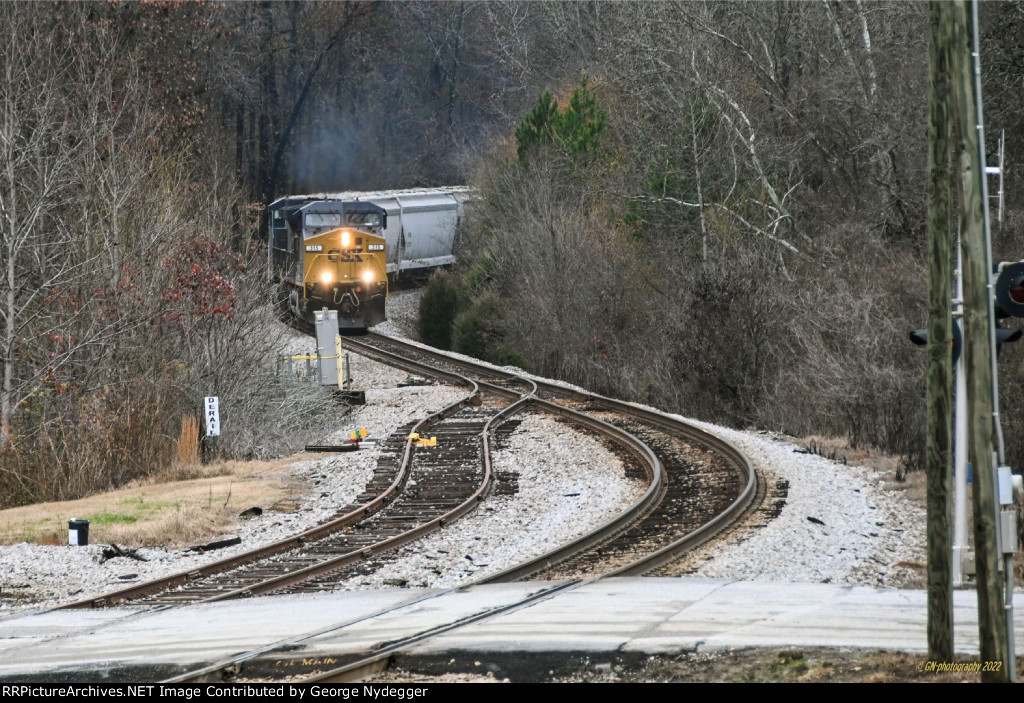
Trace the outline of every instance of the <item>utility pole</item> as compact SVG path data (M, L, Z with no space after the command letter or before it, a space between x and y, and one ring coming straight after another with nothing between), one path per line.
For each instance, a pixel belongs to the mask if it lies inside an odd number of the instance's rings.
M952 458L952 361L950 352L952 341L951 276L951 235L953 218L950 162L952 110L951 47L953 7L946 2L933 0L929 4L929 57L928 102L929 143L928 160L928 254L927 417L928 424L926 454L927 499L928 650L931 661L952 661L954 657L954 637L951 558L952 552L951 508Z
M1016 663L1010 660L997 539L995 490L994 441L998 419L994 381L995 328L994 303L991 287L991 254L984 221L984 165L981 159L979 133L981 126L976 102L977 88L969 40L974 21L964 0L953 2L953 78L960 191L960 221L964 244L964 348L968 385L968 410L971 454L973 469L974 525L980 652L982 662L1002 662L998 671L982 671L982 681L1007 683L1013 675L1010 670Z

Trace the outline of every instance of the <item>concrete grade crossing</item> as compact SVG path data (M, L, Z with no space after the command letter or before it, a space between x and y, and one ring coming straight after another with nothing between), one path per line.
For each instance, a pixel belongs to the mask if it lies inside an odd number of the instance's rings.
M439 672L466 662L478 662L498 675L529 679L531 670L548 669L569 658L638 657L705 650L753 647L836 647L926 651L926 592L919 590L888 590L820 584L765 583L693 578L612 578L558 591L533 603L431 638L403 652L399 662ZM151 611L123 608L32 613L0 621L0 681L156 681L252 650L268 650L244 669L269 677L296 675L353 661L386 643L512 603L555 584L551 581L476 586L454 592L396 589L267 597ZM954 593L957 651L974 655L978 652L976 598L972 590ZM1024 593L1015 597L1017 651L1024 651Z

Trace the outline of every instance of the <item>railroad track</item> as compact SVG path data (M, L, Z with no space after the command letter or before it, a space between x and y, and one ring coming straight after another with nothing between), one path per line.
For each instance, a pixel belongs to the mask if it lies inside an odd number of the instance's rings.
M642 575L670 563L696 547L702 545L757 508L766 495L748 458L729 442L687 422L624 402L571 389L536 379L537 393L529 400L535 409L563 416L589 427L631 449L650 478L650 486L644 497L618 516L578 540L484 580L492 582L527 579L580 579L619 575ZM367 336L348 341L348 348L381 361L403 356L425 370L435 365L450 373L479 380L506 380L520 378L517 374L471 361L459 359L422 346L370 332Z
M757 509L766 492L746 457L728 442L686 422L624 402L566 388L461 359L389 337L371 333L362 338L346 340L348 350L414 373L473 388L468 397L405 431L429 430L443 444L459 447L450 463L422 461L423 483L419 491L398 495L408 480L412 444L406 440L404 458L397 470L385 459L374 474L378 487L388 480L391 495L372 498L379 510L361 512L340 535L323 540L328 560L310 565L308 538L299 540L300 556L290 553L220 575L217 586L188 573L188 598L167 593L149 600L153 604L219 600L258 593L329 589L346 577L345 567L373 557L450 522L481 500L492 484L488 439L495 428L514 414L528 408L564 418L611 441L648 483L645 493L619 515L565 546L472 584L539 578L573 580L540 590L521 602L500 608L504 613L553 592L612 575L635 575L660 570ZM388 664L393 653L443 632L501 614L496 611L486 611L390 645L386 650L310 680L325 681L354 681ZM243 671L243 662L258 658L267 651L245 653L172 680L177 681L222 680ZM427 509L428 501L449 495L452 486L460 486L458 497L448 499L440 508L460 507L440 515ZM383 525L394 525L396 530L384 530L384 544L352 539ZM68 607L106 605L120 601L119 592ZM475 457L462 440L481 436L483 444ZM410 508L410 515L380 510L390 503ZM253 579L240 579L239 571L253 572ZM286 564L284 574L272 575L280 563ZM133 587L134 597L148 584ZM354 510L342 517L353 519Z
M400 429L385 443L374 477L362 495L335 519L286 540L204 566L67 605L58 608L92 608L109 606L131 601L154 606L217 601L240 597L313 588L321 590L344 575L339 570L400 546L440 528L474 509L490 490L493 476L490 466L490 433L497 425L524 407L524 399L536 392L536 385L525 379L500 379L500 384L477 383L458 374L433 373L470 388L466 397L417 423ZM410 433L431 434L439 439L437 447L414 447Z

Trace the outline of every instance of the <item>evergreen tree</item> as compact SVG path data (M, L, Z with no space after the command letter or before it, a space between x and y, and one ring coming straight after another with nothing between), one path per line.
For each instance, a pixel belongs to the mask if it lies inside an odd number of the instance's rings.
M560 110L549 89L543 92L534 108L516 130L517 146L517 156L522 160L527 152L535 146L553 144L568 156L597 151L599 144L599 138L607 120L607 113L599 107L596 96L590 89L584 76L580 85L575 88L566 107Z

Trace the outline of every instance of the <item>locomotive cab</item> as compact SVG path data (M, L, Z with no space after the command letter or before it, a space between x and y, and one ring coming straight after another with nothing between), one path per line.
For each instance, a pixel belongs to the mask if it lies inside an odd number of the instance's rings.
M286 198L273 203L270 208L269 247L269 263L277 282L282 306L297 316L312 322L313 312L324 307L338 311L339 329L343 331L362 331L385 320L385 301L388 293L384 231L387 215L383 209L371 203Z

